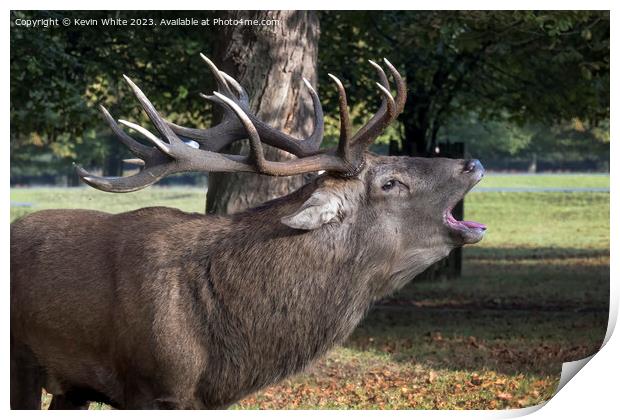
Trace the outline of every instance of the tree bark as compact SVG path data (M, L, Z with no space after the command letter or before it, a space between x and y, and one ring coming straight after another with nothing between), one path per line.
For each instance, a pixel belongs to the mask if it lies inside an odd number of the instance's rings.
M319 31L318 16L312 11L232 11L223 13L225 19L279 20L279 26L250 26L242 25L228 26L220 32L215 51L216 64L239 81L251 96L251 110L263 121L278 129L300 138L309 136L313 128L313 113L310 97L301 77L305 77L316 87L316 75ZM207 204L207 213L228 214L235 213L287 194L303 185L304 176L278 177L236 173L235 174L210 174ZM270 160L290 159L293 155L265 145L265 157ZM229 146L228 152L247 155L249 148L246 140Z

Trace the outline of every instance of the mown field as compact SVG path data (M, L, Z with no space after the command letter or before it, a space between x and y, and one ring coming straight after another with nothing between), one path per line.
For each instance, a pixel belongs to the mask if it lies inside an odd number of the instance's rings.
M609 187L609 178L608 174L591 174L570 173L566 174L539 174L535 175L527 174L495 174L487 175L481 185L486 188L504 187L517 188L530 188L534 187L547 188L602 188Z
M606 332L609 291L609 193L601 192L474 192L468 195L465 205L466 218L485 222L489 228L486 238L480 244L464 249L463 278L451 281L414 281L399 293L377 304L348 341L299 375L249 397L232 407L240 409L390 408L399 409L492 409L525 407L543 402L553 394L559 379L562 362L583 358L597 351ZM130 194L109 194L87 189L32 188L11 190L11 220L29 212L45 208L90 208L115 212L151 205L166 205L199 212L204 208L204 190L193 188L153 188ZM569 175L535 176L490 176L480 184L485 187L609 187L608 176Z

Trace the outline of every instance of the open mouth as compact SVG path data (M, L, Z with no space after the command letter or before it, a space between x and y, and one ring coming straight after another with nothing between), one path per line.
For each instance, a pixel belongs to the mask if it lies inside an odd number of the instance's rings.
M487 229L486 225L478 222L472 221L464 221L466 220L461 221L457 220L452 214L452 209L448 210L444 216L444 220L448 226L454 229L463 230L481 230L483 231Z
M444 222L451 232L466 244L471 244L479 242L482 239L487 228L485 224L473 221L465 221L467 220L460 221L455 218L452 213L452 208L444 212Z
M456 205L456 202L444 212L443 218L446 225L454 235L458 237L466 244L470 244L478 242L482 239L487 228L486 225L475 221L457 220L452 213L453 210ZM472 189L480 180L482 178L483 172L480 175L467 190L464 195Z

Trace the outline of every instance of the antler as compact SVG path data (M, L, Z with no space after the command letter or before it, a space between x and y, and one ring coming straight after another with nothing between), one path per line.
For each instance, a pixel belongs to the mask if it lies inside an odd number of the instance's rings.
M247 93L232 77L217 69L211 61L201 54L218 80L218 90L210 96L201 95L206 99L224 108L224 117L221 123L207 130L202 130L182 127L166 121L161 117L146 96L128 77L123 76L164 141L139 125L119 119L120 123L140 133L154 145L149 147L133 139L122 130L105 108L101 107L104 117L116 135L138 158L125 161L144 166L138 174L126 177L97 177L76 165L77 173L85 183L102 190L112 192L131 192L151 185L169 174L194 171L203 172L255 172L275 176L287 176L323 170L345 177L356 176L364 166L364 153L370 144L402 111L405 101L406 87L403 79L389 61L385 61L397 85L397 100L392 97L386 73L375 62L370 63L378 70L381 83L377 84L383 97L382 105L378 111L355 135L351 136L345 89L339 79L330 74L337 86L339 94L341 129L339 144L335 150L319 150L323 134L323 115L318 96L307 80L303 79L311 94L315 112L315 127L311 136L302 140L297 140L273 128L259 120L249 111L249 102ZM282 162L267 161L264 156L262 142L294 154L300 158ZM250 142L250 156L229 155L216 152L226 145L247 137ZM197 150L184 142L189 139L199 142L203 148Z
M307 79L303 79L304 83L308 89L312 99L314 115L314 128L312 134L307 139L297 139L273 128L256 117L250 110L249 97L241 85L233 78L217 68L211 60L201 53L201 57L207 64L217 82L218 92L238 105L248 117L259 133L262 141L266 144L286 151L298 157L304 157L316 153L320 146L323 136L324 126L322 109L318 95ZM194 140L207 150L218 151L234 141L246 138L246 133L241 123L231 110L225 107L221 122L216 126L206 129L194 129L181 126L168 122L173 131L183 138ZM206 95L201 94L202 98L209 99ZM229 85L236 91L235 95Z

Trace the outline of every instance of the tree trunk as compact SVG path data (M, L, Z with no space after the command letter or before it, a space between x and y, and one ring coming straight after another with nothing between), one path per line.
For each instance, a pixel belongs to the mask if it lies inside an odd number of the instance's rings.
M429 123L430 105L425 95L418 92L410 92L407 97L407 102L401 118L404 124L404 137L402 140L402 148L400 154L409 156L430 157L429 144ZM405 74L414 74L412 71Z
M278 129L300 138L306 137L312 132L313 126L311 99L301 77L306 77L316 87L316 78L319 26L317 14L307 11L225 11L225 19L277 19L281 24L272 26L231 25L222 30L215 51L215 63L239 81L251 96L251 109L261 120ZM284 177L279 178L252 174L214 174L209 175L209 186L206 212L222 214L235 213L287 194L304 184L304 176ZM265 157L270 160L290 159L292 155L265 145ZM228 152L247 155L249 148L246 140L229 146Z

